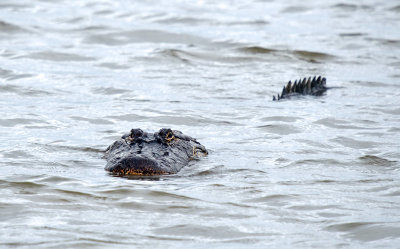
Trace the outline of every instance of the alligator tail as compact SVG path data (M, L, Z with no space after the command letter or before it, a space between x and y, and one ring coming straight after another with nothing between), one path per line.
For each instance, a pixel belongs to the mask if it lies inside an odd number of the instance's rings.
M296 95L308 95L319 96L323 94L328 88L326 86L326 79L325 77L317 76L319 77L314 76L314 78L308 77L310 78L304 78L302 81L301 79L297 81L297 79L293 84L290 80L285 87L284 85L280 96L278 93L277 96L273 96L273 101L277 101L282 99L286 99Z

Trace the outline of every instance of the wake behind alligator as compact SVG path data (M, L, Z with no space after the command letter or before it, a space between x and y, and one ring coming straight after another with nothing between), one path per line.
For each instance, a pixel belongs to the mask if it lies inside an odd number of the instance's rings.
M287 99L293 96L306 95L320 96L321 95L329 88L327 87L326 86L326 78L319 76L317 79L316 75L312 80L310 76L309 79L305 78L302 80L297 81L297 79L293 84L290 80L285 87L284 85L282 90L281 95L273 96L273 101L278 101L282 99Z

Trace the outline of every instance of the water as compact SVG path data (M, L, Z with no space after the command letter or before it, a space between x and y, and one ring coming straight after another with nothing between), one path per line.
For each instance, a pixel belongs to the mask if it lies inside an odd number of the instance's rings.
M400 128L400 6L398 1L295 1L252 1L245 4L239 1L143 1L139 2L98 0L74 1L2 1L0 5L0 248L338 248L396 248L400 243ZM169 126L196 138L210 150L209 156L183 169L179 174L152 179L131 180L108 175L104 170L103 149L131 128L140 128L150 132ZM272 98L287 81L310 75L327 76L328 85L337 87L321 97L308 97L273 103Z

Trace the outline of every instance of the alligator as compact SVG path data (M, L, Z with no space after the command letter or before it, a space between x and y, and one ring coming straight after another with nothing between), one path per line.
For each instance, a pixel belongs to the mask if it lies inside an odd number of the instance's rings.
M108 161L104 169L114 175L125 176L153 176L170 174L174 174L181 170L184 166L188 165L191 160L205 156L209 153L204 146L191 137L186 135L179 131L164 128L154 133L145 132L140 129L133 129L127 134L123 135L120 139L116 141L107 148L105 154L105 159Z
M283 88L281 95L273 96L273 101L278 101L282 99L287 99L293 96L304 95L310 95L319 96L323 94L329 88L327 87L326 86L326 78L319 76L318 79L315 75L314 78L309 77L309 79L305 78L302 80L297 81L297 79L293 84L290 80Z
M190 161L208 155L207 149L193 138L184 134L180 131L164 128L154 133L145 132L140 129L132 129L129 133L124 135L108 147L105 152L105 159L108 161L104 169L115 175L126 176L153 176L178 173L184 166L188 165ZM281 95L273 96L273 100L276 101L298 95L308 95L321 96L328 88L326 85L326 78L317 77L300 80L293 83L290 80L287 85L283 87Z

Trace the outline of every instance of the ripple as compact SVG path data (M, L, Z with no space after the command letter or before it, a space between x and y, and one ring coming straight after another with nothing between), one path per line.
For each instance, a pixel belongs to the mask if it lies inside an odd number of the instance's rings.
M38 189L46 188L47 187L46 184L44 184L28 181L0 181L0 184L4 184L11 188L24 189L29 189L30 191L34 191Z
M89 32L98 31L103 31L101 32L115 30L115 27L113 27L105 25L88 25L86 26L81 27L77 28L71 30L73 31L80 32L86 34Z
M343 165L343 162L333 159L325 159L321 158L323 159L310 159L298 160L294 162L289 164L289 166L298 165L326 165L324 166L330 165L334 165L332 166L339 165ZM321 147L319 148L325 148L325 146ZM315 154L315 151L314 152Z
M398 238L400 235L400 228L395 226L390 226L379 223L371 222L349 222L345 223L341 223L328 226L325 230L332 231L343 232L345 237L350 237L350 238L362 241L372 241L379 240L387 238Z
M51 51L42 51L44 52L40 52L32 53L24 56L16 57L19 58L28 58L32 59L45 60L59 62L73 62L92 61L97 59L93 57L84 56L76 54L71 53L67 53Z
M279 135L286 135L299 133L303 132L301 130L296 128L291 125L279 124L267 124L269 125L264 125L256 127L257 128L261 130L265 131Z
M262 54L268 54L276 52L280 51L279 50L267 48L262 47L258 46L251 46L247 47L242 47L237 49L240 51L242 51L247 53Z
M128 89L117 88L113 87L96 87L98 88L93 88L92 91L93 93L97 94L112 95L121 94L125 93L129 91Z
M0 126L7 127L11 127L23 125L34 124L48 124L48 122L41 120L37 119L19 118L13 118L9 119L0 119Z
M72 197L77 198L82 198L87 199L85 198L100 199L105 199L105 198L89 192L85 192L77 190L62 189L58 188L60 189L55 189L54 192L56 192L56 195L63 196L63 198L68 200L68 202L74 202L69 200L68 199Z
M400 108L398 108L390 109L385 107L383 108L373 108L371 109L382 113L383 113L395 115L400 115ZM391 129L396 129L396 127L391 127ZM393 108L392 106L391 108Z
M13 93L26 97L43 97L55 95L54 93L45 90L41 90L30 87L28 88L20 86L8 84L4 84L6 85L0 85L0 93Z
M354 33L349 32L347 33L339 33L339 36L344 37L364 37L368 35L368 33L360 33L352 32Z
M15 220L16 217L20 217L24 215L23 214L28 212L28 208L24 207L24 205L14 203L10 202L8 203L4 203L0 202L0 207L2 214L0 217L0 222L12 222L13 218ZM1 181L0 183L1 185Z
M102 125L113 124L115 123L104 119L98 118L89 118L74 116L69 117L74 120L80 121L84 121L89 123L97 125Z
M258 60L254 57L235 55L234 54L230 55L213 51L188 51L176 49L167 49L159 52L159 54L173 58L178 60L182 62L190 64L196 62L197 65L200 62L205 62L209 65L209 62L217 62L221 63L234 64Z
M284 122L291 123L295 122L299 120L300 120L304 119L300 117L288 116L271 116L269 117L265 117L260 120L263 121L279 121Z
M394 161L388 160L384 158L372 155L364 155L366 156L359 157L359 161L364 165L369 165L385 167L389 167L393 166L397 164L397 161Z
M105 62L97 65L100 67L102 67L114 70L119 70L128 69L132 67L130 66L118 63L109 62Z
M102 119L111 119L119 121L128 121L135 122L146 119L146 117L144 116L139 115L135 114L121 114L123 115L119 115L107 116Z
M192 165L189 165L189 167L186 167L179 173L180 176L185 177L203 177L214 176L220 174L223 170L224 166L222 165L211 166L206 168L204 168L200 166L193 169L195 167L190 167ZM204 161L202 158L201 161ZM198 162L197 162L195 163L200 163Z
M163 115L152 117L142 116L134 114L123 114L125 115L112 116L108 116L104 118L126 121L134 121L136 122L144 120L151 121L152 123L156 123L166 125L184 125L197 126L201 126L205 124L218 124L226 126L239 126L239 123L221 120L218 120L209 118L205 118L193 116L188 116L182 115L178 116L172 115Z
M313 63L319 63L331 61L335 60L339 57L326 53L313 51L301 50L292 50L276 49L268 48L257 46L246 46L237 48L237 50L246 53L254 54L269 55L282 59L288 59L293 57Z
M70 182L73 180L70 178L65 177L61 176L50 176L46 175L38 179L36 179L36 182L43 183L51 184L55 184L59 185Z
M16 80L20 79L27 78L34 76L33 74L19 73L15 72L11 70L1 69L0 67L0 78L3 78L7 80ZM9 86L11 85L1 85L0 87L0 91L2 91L2 87L4 89L7 89L7 86L11 87Z
M310 11L310 8L306 6L296 5L298 6L292 6L284 8L281 12L282 13L300 13Z
M8 34L19 33L29 33L29 31L17 25L11 24L0 20L0 34L1 36L3 32Z
M15 150L11 150L4 152L3 153L3 157L12 159L25 158L30 158L34 156L29 153L26 153L28 152L21 150L17 149Z
M357 4L339 3L334 5L333 5L330 7L346 11L355 11L359 9L370 10L374 9L369 5Z
M197 36L181 33L182 34L169 32L158 30L134 30L132 31L111 32L106 34L93 35L89 35L85 40L86 43L93 44L102 44L112 46L117 46L134 43L173 43L190 44L203 45L211 43L207 39Z
M312 205L309 204L305 205L293 205L286 208L291 209L299 211L313 211L317 210L317 211L321 210L332 209L337 209L341 207L337 205Z
M294 139L294 140L308 145L319 149L321 148L332 149L336 147L329 145L325 143L326 144L316 141L315 141L311 139Z
M310 51L300 50L295 50L291 52L300 59L309 61L310 62L320 62L332 60L338 57L326 53Z
M392 191L389 193L384 195L384 196L393 197L399 197L400 195L400 190L394 190L396 191Z
M268 203L268 205L277 206L285 206L289 204L299 198L301 196L295 195L288 195L275 194L271 195L266 195L262 197L252 198L247 199L243 202L250 203Z
M346 147L354 149L364 149L375 148L380 145L380 143L372 141L366 141L354 139L346 137L339 137L337 138L329 140L340 144Z
M80 147L64 145L60 145L52 143L53 144L48 144L32 143L32 145L38 146L44 149L48 152L61 151L65 152L66 150L71 151L87 152L94 153L103 153L104 151L104 149L100 149L91 147ZM64 142L62 141L55 141L58 142Z
M22 4L4 3L6 4L0 4L0 9L11 9L15 11L17 10L32 7L26 4L22 5Z
M400 14L400 5L397 5L392 7L391 6L390 10L395 12L399 12Z
M370 128L358 126L357 126L351 123L354 123L349 121L344 120L340 120L333 118L326 118L313 122L316 124L321 124L327 127L339 129L349 129L362 130L373 129L375 128Z
M186 238L184 237L193 238L204 238L216 240L232 240L234 241L250 237L259 236L265 236L268 234L258 233L253 233L243 232L237 229L227 226L209 226L190 224L183 225L169 226L165 227L152 229L153 233L159 236L171 236L177 238Z
M392 39L376 38L369 38L371 37L365 39L372 41L373 41L381 45L389 47L400 48L400 40L398 39Z
M205 23L209 23L214 21L211 19L200 18L183 16L172 16L170 17L161 18L157 20L156 21L156 22L164 24L177 24L196 25L202 25Z
M119 197L133 196L137 194L138 192L138 190L133 189L129 187L125 187L119 186L119 187L111 189L107 189L99 190L98 193L102 195L118 196Z
M201 18L182 16L173 16L171 17L161 18L156 20L157 23L168 24L173 24L194 25L203 25L206 23L209 25L233 26L246 25L252 25L250 26L259 25L265 25L269 24L269 22L265 20L261 19L253 20L252 19L246 20L218 20L206 18Z

